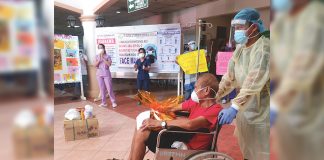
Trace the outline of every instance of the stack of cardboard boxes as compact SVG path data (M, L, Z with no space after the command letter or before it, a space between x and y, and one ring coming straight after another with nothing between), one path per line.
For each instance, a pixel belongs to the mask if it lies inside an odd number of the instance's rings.
M94 116L91 118L87 119L75 120L71 120L65 119L64 122L64 130L65 140L67 141L71 141L85 139L92 137L100 136L99 135L99 128L98 119Z

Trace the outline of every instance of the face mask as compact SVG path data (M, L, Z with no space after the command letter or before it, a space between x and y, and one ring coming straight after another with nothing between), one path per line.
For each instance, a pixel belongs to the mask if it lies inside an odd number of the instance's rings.
M205 86L204 88L200 89L196 92L195 89L191 94L191 98L194 102L199 103L200 100L214 99L216 98L211 98L199 99L197 93L206 88ZM213 91L214 91L215 95L217 93L211 88L209 88Z
M236 43L241 44L246 44L248 40L248 37L246 35L246 30L236 30L234 34L234 39Z
M293 4L291 0L273 0L271 1L272 3L272 7L275 11L282 12L287 12L292 8Z
M140 53L139 56L139 58L143 58L145 56L144 53Z
M195 44L193 44L189 45L189 46L191 50L195 50Z
M253 32L248 36L246 36L246 33L248 29L249 31L249 29L252 25L251 26L246 30L236 30L234 34L234 40L237 41L235 42L239 44L243 44L243 45L247 43L249 41L247 40L255 37L259 35L259 33L256 35L252 37L249 36L253 34Z
M104 49L98 49L99 53L99 54L103 54L104 53Z
M153 51L148 51L148 55L152 55L153 53Z

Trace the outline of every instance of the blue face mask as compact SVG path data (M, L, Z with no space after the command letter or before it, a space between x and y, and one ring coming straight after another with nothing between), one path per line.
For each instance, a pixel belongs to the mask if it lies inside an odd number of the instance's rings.
M241 44L246 44L248 41L248 37L246 35L246 30L236 30L234 34L234 41L235 39L236 43Z
M272 2L272 8L276 11L281 12L285 12L289 11L292 7L293 5L292 0L274 0L270 1Z

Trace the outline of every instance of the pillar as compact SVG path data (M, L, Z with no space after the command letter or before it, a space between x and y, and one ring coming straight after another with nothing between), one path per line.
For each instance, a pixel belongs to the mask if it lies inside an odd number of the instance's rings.
M96 97L97 97L99 93L99 89L96 77L96 69L94 65L96 53L96 46L95 33L96 23L95 21L96 15L83 15L80 17L80 21L81 20L84 32L83 42L84 48L85 53L87 54L88 58L89 59L87 68L88 70L88 80L89 82L88 93L91 98Z

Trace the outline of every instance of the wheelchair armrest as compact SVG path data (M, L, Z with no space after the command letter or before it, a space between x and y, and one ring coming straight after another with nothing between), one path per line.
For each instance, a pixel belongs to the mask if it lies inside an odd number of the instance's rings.
M206 133L210 133L209 129L205 128L201 128L193 131L187 130L179 127L173 126L169 127L168 127L167 131L176 131L185 133L189 132L193 132Z
M189 114L191 114L187 111L176 111L174 112L176 116L189 117Z

